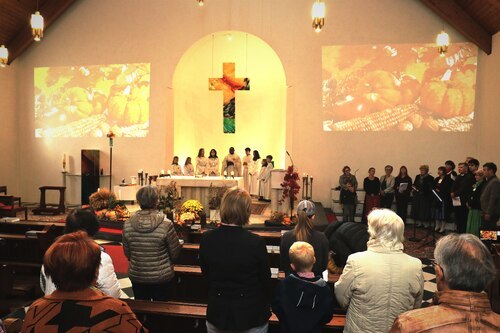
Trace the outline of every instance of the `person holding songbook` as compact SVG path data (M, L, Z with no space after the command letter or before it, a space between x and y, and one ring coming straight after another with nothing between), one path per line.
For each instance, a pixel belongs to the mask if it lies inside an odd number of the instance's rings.
M408 203L409 203L412 186L412 180L408 173L406 166L401 166L398 176L395 179L394 187L395 189L395 197L397 210L397 214L400 216L404 223L406 223L407 216L408 212Z
M342 170L342 174L339 178L339 185L341 189L347 189L347 183L350 182L353 186L355 190L358 188L358 183L356 178L355 175L351 174L351 170L349 166L344 166Z
M391 209L394 198L394 184L395 178L392 174L393 168L391 165L385 165L385 174L380 179L380 187L381 203L381 207Z
M423 224L426 228L428 226L428 222L432 219L432 190L434 185L434 181L433 177L429 173L429 165L421 165L419 169L420 169L420 174L416 176L415 180L412 186L413 197L412 208L412 216L415 222L417 227L421 227L423 221Z
M191 157L187 157L184 165L183 174L186 176L194 176L194 168L191 161Z
M379 178L375 176L375 168L371 167L369 170L369 176L364 178L363 186L365 193L364 211L363 218L363 222L366 223L367 219L367 215L375 208L380 207L380 182Z
M178 162L179 160L178 156L174 156L171 167L172 169L172 175L175 176L181 176L183 175L181 167Z
M451 203L450 195L450 191L452 183L450 178L446 177L446 168L442 166L438 168L438 176L434 179L433 198L433 217L435 220L435 231L442 233L445 231L445 226L446 222L449 218Z
M478 237L480 236L481 220L481 214L482 214L480 201L481 195L485 186L485 179L483 170L477 170L474 175L476 182L473 186L472 193L467 203L469 209L467 223L466 232L474 235Z

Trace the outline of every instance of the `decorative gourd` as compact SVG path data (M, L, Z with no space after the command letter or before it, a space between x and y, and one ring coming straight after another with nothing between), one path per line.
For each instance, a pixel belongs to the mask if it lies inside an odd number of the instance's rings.
M399 83L396 77L392 74L386 71L377 70L368 73L362 78L361 78L357 86L356 95L361 97L362 102L367 107L369 112L381 111L395 106L399 104L401 100L401 94L399 88Z
M474 109L474 88L470 84L470 80L466 80L464 76L460 75L458 76L454 76L451 81L443 81L436 79L430 81L423 86L421 94L421 100L422 106L436 114L435 116L447 118L458 116L465 116L470 114Z

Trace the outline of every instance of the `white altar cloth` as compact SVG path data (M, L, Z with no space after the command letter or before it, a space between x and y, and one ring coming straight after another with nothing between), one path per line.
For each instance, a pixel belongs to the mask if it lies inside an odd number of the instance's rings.
M222 176L197 178L193 176L174 176L170 177L164 177L158 178L156 182L158 186L164 186L169 185L173 180L180 191L179 193L183 202L191 199L195 199L201 202L207 214L209 213L209 209L208 204L210 199L209 196L209 190L210 186L219 187L232 187L236 186L243 188L244 184L243 177L235 177L233 178L229 177L225 178Z

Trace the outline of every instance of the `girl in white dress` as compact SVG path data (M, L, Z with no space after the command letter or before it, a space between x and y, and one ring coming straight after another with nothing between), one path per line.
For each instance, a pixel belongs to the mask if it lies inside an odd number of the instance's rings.
M194 176L194 168L191 162L191 157L187 157L187 158L184 165L184 175L187 176Z
M219 176L219 161L216 150L215 149L211 149L210 151L210 155L208 159L208 163L207 174L209 176Z
M249 186L249 193L252 195L258 196L259 192L258 180L259 172L259 166L261 165L259 152L255 149L253 152L253 157L251 161L248 166L248 172L250 177Z
M204 152L205 152L203 148L200 148L199 151L198 155L196 158L196 174L203 175L207 175L206 171L208 164L208 159L204 156Z
M179 156L174 156L171 167L172 169L172 175L175 176L182 176L182 171L181 167L178 163L179 158L177 157Z

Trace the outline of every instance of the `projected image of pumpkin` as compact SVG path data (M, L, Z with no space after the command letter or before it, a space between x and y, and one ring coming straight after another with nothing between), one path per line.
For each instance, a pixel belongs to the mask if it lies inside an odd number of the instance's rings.
M41 68L35 68L35 137L104 137L111 128L117 136L142 137L147 135L149 124L149 98L150 64L121 64L120 65Z
M455 43L450 48L446 57L440 57L434 46L429 44L415 45L406 44L398 45L328 46L323 47L323 126L325 131L384 131L388 130L409 131L419 130L436 131L467 131L471 128L474 115L475 85L477 66L477 48L469 43Z

